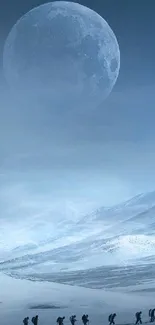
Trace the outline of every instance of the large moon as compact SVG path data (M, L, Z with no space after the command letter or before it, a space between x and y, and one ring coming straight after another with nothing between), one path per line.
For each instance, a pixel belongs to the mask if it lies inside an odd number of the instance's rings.
M3 63L4 74L7 81L13 91L24 99L48 100L54 105L79 105L85 107L88 105L95 107L103 102L103 101L110 93L116 82L119 73L120 65L120 52L118 43L114 33L108 24L99 14L88 8L77 3L61 1L57 1L38 6L27 13L18 20L11 30L7 38L4 46Z

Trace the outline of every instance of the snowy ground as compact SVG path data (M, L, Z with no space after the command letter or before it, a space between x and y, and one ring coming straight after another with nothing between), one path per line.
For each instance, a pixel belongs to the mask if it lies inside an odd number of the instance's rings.
M137 310L142 309L144 314L144 320L148 320L148 310L154 303L154 298L152 294L144 294L111 292L99 289L92 289L46 282L33 282L25 280L18 280L2 275L0 277L0 301L2 302L0 305L0 324L5 325L11 324L14 325L22 324L22 321L25 316L29 315L30 317L35 314L39 314L40 324L55 324L56 317L59 315L66 316L65 325L69 324L69 316L73 313L77 314L78 323L81 323L81 316L84 312L89 314L92 325L99 324L107 324L107 317L110 312L117 312L117 324L125 323L123 324L134 323L134 315ZM31 309L34 305L36 306L41 304L45 305L49 304L53 306L60 307L60 309L49 309L39 310Z

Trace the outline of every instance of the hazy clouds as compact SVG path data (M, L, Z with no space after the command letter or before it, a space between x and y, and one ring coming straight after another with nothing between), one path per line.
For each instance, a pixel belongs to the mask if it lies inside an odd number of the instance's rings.
M67 193L73 197L75 192L79 197L79 190L84 195L98 201L98 197L102 197L101 204L110 204L109 194L110 194L112 203L118 199L131 195L138 191L152 189L154 185L154 178L153 174L155 160L154 149L155 131L154 127L155 113L154 111L155 87L153 86L131 90L120 93L114 91L106 102L99 108L94 111L85 110L71 111L67 111L64 106L63 112L53 110L49 107L36 107L33 105L22 104L15 100L8 99L8 95L1 98L0 123L0 135L1 185L5 179L12 178L16 181L21 182L33 180L49 182L51 188L60 189L60 192ZM112 196L113 190L115 199L113 200Z

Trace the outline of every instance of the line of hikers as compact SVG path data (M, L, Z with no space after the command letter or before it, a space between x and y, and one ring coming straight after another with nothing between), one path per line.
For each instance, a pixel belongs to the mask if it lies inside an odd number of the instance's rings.
M136 312L135 316L136 318L136 320L135 325L140 324L142 324L142 311L138 311L140 312ZM150 322L154 322L155 320L155 308L151 309L149 311ZM113 325L111 324L115 325L114 319L115 321L116 314L114 313L115 314L110 314L108 319L109 323L109 325Z
M33 316L31 320L31 321L34 325L38 325L38 315L34 316ZM24 325L28 325L29 323L29 317L25 317L23 321Z
M142 324L142 311L138 311L140 312L136 312L135 316L136 318L136 320L135 325L140 324ZM155 308L151 309L149 311L150 322L154 322L155 320ZM116 314L111 314L110 316L109 314L108 322L109 320L109 325L115 324L114 320L116 316Z
M85 325L89 324L89 322L88 315L85 315L85 313L82 317L82 319L83 325ZM61 317L58 317L56 321L58 325L63 325L64 323L65 316ZM76 321L77 321L76 316L77 315L72 315L71 317L70 315L70 319L71 325L75 325ZM31 321L34 325L38 325L38 315L37 315L33 317L32 317ZM28 325L29 323L29 317L25 317L23 321L24 325Z
M83 325L85 325L89 324L89 320L88 315L84 314L82 317L82 319ZM76 321L77 321L76 316L77 315L73 315L69 317L71 324L71 325L75 325ZM58 325L63 325L63 320L64 322L65 317L58 317L56 323L57 321Z
M142 320L141 315L142 317L142 312L140 312L142 311L138 312L135 314L136 318L136 323L134 324L142 324ZM149 311L150 322L154 322L155 320L155 308L151 309Z
M135 325L140 324L142 324L142 311L138 311L140 312L136 312L135 316L136 318L136 320ZM114 313L115 314L110 314L108 318L109 324L110 325L115 325L115 319L117 315ZM151 309L149 311L150 322L154 322L155 320L155 308ZM88 315L84 314L81 319L83 323L83 325L85 325L89 324L89 320ZM56 321L58 325L63 325L64 323L65 316L61 317L58 317ZM69 318L71 325L75 325L76 321L77 321L76 316L77 315L73 315ZM38 315L35 315L37 316L32 317L31 321L33 324L34 325L38 325ZM29 317L25 317L23 321L24 325L28 325L29 323Z
M154 322L155 320L155 307L154 309L150 309L149 312L150 322Z
M142 311L138 312L135 314L136 320L135 325L140 324L142 324ZM151 309L149 311L150 322L154 322L155 320L155 308Z

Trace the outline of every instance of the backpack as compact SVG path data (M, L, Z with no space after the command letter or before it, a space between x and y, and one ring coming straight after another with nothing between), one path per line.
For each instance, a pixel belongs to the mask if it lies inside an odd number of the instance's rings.
M111 320L112 314L110 314L108 318L109 323Z
M34 325L35 322L35 317L32 317L32 320L31 320Z

